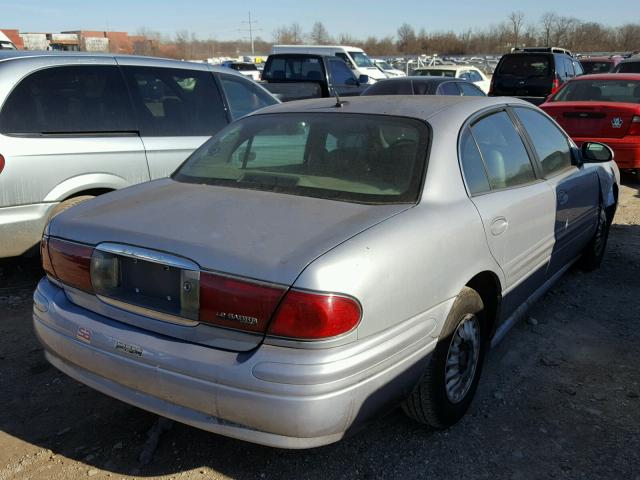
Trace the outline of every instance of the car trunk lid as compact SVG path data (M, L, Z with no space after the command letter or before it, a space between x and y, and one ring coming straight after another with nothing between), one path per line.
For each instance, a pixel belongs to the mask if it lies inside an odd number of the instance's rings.
M183 183L163 179L105 195L60 214L50 225L49 236L96 247L92 267L92 281L100 290L102 301L93 303L102 310L105 303L124 311L119 315L115 309L108 314L123 322L133 323L148 330L194 342L234 350L248 350L260 344L268 328L269 321L280 301L302 271L318 257L362 231L410 207L410 205L368 205L233 188ZM108 267L116 256L122 282L109 285L114 270ZM204 314L215 317L216 328L201 321ZM224 329L219 336L211 331ZM134 319L130 312L142 314ZM105 265L102 278L98 274ZM96 265L96 250L100 258Z
M620 138L626 135L632 123L633 116L640 114L640 106L624 103L578 102L552 102L545 105L543 109L557 121L571 137Z

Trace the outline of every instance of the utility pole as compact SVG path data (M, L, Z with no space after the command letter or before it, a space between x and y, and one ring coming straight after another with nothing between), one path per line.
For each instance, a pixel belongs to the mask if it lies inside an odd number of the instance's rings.
M244 29L241 30L244 31L248 31L251 45L251 50L252 56L255 56L254 42L253 33L262 29L258 28L254 28L254 25L257 25L258 21L253 21L251 16L251 12L249 10L248 17L248 21L244 21L240 23L248 25L248 27Z

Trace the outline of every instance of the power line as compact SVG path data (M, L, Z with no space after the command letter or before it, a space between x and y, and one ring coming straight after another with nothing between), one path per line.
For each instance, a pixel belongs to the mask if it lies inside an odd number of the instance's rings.
M246 28L240 29L240 31L248 32L250 40L252 56L255 56L254 42L253 33L257 31L261 31L261 28L254 28L254 25L258 25L258 21L253 21L251 16L251 12L249 10L248 15L248 21L242 21L241 23L249 26Z

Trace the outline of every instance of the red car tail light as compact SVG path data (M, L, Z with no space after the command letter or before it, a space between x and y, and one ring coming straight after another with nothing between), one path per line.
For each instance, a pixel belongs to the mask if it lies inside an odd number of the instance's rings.
M552 85L551 94L554 94L560 87L560 83L558 78L554 78Z
M235 279L206 272L200 272L200 309L199 320L204 323L245 331L265 333L271 317L282 297L286 291L285 287L268 285Z
M1 174L5 166L5 161L4 157L0 154L0 172Z
M292 290L285 296L269 329L269 335L306 340L314 340L333 337L349 332L359 324L361 317L361 306L354 298L332 294L314 293L296 290Z
M48 243L40 248L47 253L42 257L44 270L65 284L85 291L92 292L92 286L90 272L91 255L93 251L92 247L87 246L54 238L48 238L48 240L43 239L43 243Z
M634 115L632 119L630 127L627 133L627 135L640 135L640 116L638 115Z

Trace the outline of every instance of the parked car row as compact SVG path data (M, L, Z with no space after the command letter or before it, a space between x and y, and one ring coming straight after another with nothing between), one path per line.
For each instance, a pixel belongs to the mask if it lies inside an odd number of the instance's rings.
M350 47L328 47L323 53L303 47L270 55L263 72L266 89L230 69L175 61L108 55L1 54L0 59L0 231L1 257L21 253L43 233L40 248L45 274L34 295L33 325L49 361L62 372L108 395L199 428L248 441L285 448L309 448L338 441L377 414L398 405L415 421L440 429L454 425L470 407L489 347L499 341L526 309L576 261L586 270L596 269L603 259L610 225L617 206L619 171L607 142L618 139L617 151L627 150L640 116L626 104L638 98L640 75L583 76L571 53L553 48L515 52L502 57L491 90L510 89L528 100L546 99L542 89L557 90L544 106L550 116L525 99L487 96L473 80L469 66L426 71L427 75L389 78L365 87L368 56ZM597 142L583 135L581 120L602 126ZM330 97L280 103L268 90L288 100L297 96ZM608 103L584 109L597 98Z

